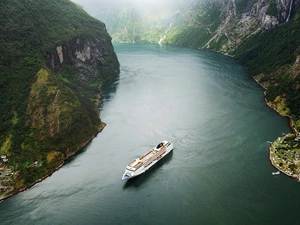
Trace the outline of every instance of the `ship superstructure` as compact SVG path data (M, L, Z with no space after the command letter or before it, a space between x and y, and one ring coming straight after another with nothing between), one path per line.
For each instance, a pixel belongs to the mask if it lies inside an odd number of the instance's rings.
M122 177L122 180L127 180L137 176L143 173L153 166L153 165L166 155L171 151L173 150L173 145L171 142L167 141L162 141L154 148L153 148L149 151L147 153L128 164Z

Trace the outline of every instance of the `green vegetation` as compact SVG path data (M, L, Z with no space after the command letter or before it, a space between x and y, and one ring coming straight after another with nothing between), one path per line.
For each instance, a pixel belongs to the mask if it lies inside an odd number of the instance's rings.
M211 47L209 48L216 49L221 49L223 45L225 45L226 44L228 40L226 36L226 35L223 34L218 40L215 40L215 39L211 41L209 45Z
M266 12L267 15L274 16L278 15L278 13L277 4L274 2L270 2Z
M237 60L245 64L248 69L254 74L258 74L262 72L266 73L270 73L285 65L290 65L295 62L296 57L295 52L300 42L298 28L300 21L299 10L295 18L287 23L280 24L276 29L270 30L266 30L256 34L244 41L233 54Z
M97 133L101 123L97 107L101 83L118 73L119 65L104 24L88 15L84 10L68 0L37 1L33 0L2 0L0 4L0 84L1 91L0 102L0 154L6 154L8 161L4 163L6 167L19 172L14 175L10 185L15 186L14 191L30 185L38 179L54 171L63 161L69 155L74 153L93 137ZM99 43L98 49L102 52L103 56L98 66L94 68L93 74L85 74L88 78L83 81L79 79L79 72L75 67L73 58L65 56L63 64L56 63L53 67L49 68L47 56L57 57L56 48L59 44L71 52L79 39L84 43L88 42ZM85 63L89 66L93 67L90 61ZM35 161L39 162L37 166L32 166Z
M204 29L198 28L200 29L193 29L186 27L188 28L176 29L172 29L168 34L167 38L165 39L165 43L179 45L197 48L197 47L201 47L206 43L207 43L210 38L212 38L212 36Z
M224 19L219 3L215 2L207 2L203 5L200 3L193 5L176 21L168 33L163 43L172 44L186 46L196 48L201 48L214 36L213 34ZM218 43L214 43L214 45L218 45Z
M246 0L237 0L236 3L236 9L239 13L240 12L246 9L248 4L248 1Z
M289 22L278 25L276 29L263 31L249 38L242 43L233 54L235 59L244 64L252 75L261 74L261 78L260 82L264 82L268 83L267 100L273 102L277 96L280 96L286 100L286 108L290 109L290 113L296 124L300 117L300 100L299 89L300 79L298 75L300 70L298 63L295 63L297 58L300 54L299 45L300 47L300 34L299 30L300 22L300 11L298 10L295 16Z
M299 139L300 137L295 134L287 134L286 136L278 138L278 139L274 141L270 147L270 160L273 166L277 168L277 169L294 178L298 180L300 179L300 174L299 170L300 166L300 150Z
M222 4L218 1L199 1L187 0L184 7L182 3L175 7L176 4L170 5L168 9L162 10L159 5L156 10L140 9L129 3L120 2L117 4L112 5L108 3L106 4L104 9L91 9L89 11L100 18L106 18L109 32L113 37L113 41L116 42L158 43L161 38L166 34L166 39L164 39L163 43L173 44L200 48L215 35L212 34L224 20L224 16L222 13ZM170 24L172 25L170 29Z
M197 23L201 24L202 27L208 27L210 32L214 32L222 22L224 18L222 15L221 9L217 2L207 2L207 3L204 8L200 8L196 9L196 13L194 14L198 17L196 19Z
M299 132L300 126L300 94L299 96L300 80L299 76L300 72L300 34L299 30L300 20L300 10L298 10L291 21L278 25L274 30L265 30L250 37L246 40L233 52L234 58L245 65L250 73L256 76L256 79L267 88L266 97L269 105L277 110L282 115L286 115L290 116L294 128ZM282 172L290 176L300 180L300 175L299 171L300 165L300 147L299 142L300 138L299 133L294 134L288 134L283 137L279 137L270 147L270 160L273 166ZM270 4L266 13L270 15L277 15L277 10L275 2Z

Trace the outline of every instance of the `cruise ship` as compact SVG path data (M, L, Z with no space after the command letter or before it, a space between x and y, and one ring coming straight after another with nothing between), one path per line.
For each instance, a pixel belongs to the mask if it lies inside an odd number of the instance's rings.
M173 145L171 142L167 141L162 141L154 148L153 148L149 151L147 153L128 164L122 177L122 180L128 180L141 174L148 170L150 168L157 162L165 156L171 151L173 150Z

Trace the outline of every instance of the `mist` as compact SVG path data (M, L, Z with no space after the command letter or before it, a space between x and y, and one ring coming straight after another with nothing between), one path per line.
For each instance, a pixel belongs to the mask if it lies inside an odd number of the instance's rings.
M202 0L71 0L74 2L82 6L84 10L92 16L104 23L108 32L111 36L114 42L154 42L158 43L165 36L166 32L170 29L174 22L185 9L189 7L191 3Z
M181 7L188 4L189 3L193 1L191 0L141 0L71 0L83 6L84 7L90 8L90 6L97 6L99 7L107 5L119 5L117 4L124 5L133 6L141 9L154 8L174 8Z
M84 10L93 16L99 19L99 12L104 10L108 7L111 11L112 7L118 10L124 7L128 8L132 8L139 11L149 13L159 13L160 11L171 10L179 10L189 5L190 3L196 0L71 0L74 2L82 6L83 6Z

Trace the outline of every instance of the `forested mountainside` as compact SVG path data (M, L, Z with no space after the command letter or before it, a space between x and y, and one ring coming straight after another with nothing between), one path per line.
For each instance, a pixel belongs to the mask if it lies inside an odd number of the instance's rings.
M300 131L300 63L300 10L298 9L289 21L278 25L274 29L267 31L262 31L258 32L247 39L233 52L234 58L245 65L249 71L255 78L266 90L266 99L271 106L277 110L280 114L291 116L294 128L298 131Z
M103 124L99 118L100 88L101 84L119 74L119 63L104 24L90 16L79 6L68 0L38 0L2 0L0 4L0 84L1 91L0 104L1 109L0 120L0 187L2 192L1 199L31 185L39 179L52 173L69 156L73 154L93 138L100 131Z

